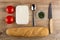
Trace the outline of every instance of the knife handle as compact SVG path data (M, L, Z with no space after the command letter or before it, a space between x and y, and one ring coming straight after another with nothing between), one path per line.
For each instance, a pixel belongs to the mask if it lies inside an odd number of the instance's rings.
M50 19L50 33L53 33L53 21L54 20Z

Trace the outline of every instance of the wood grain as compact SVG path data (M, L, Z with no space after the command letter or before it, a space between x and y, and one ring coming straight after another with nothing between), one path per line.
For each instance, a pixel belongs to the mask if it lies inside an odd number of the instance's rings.
M60 0L0 0L0 31L2 31L2 34L0 35L0 40L60 40ZM48 36L47 37L40 38L40 37L39 38L20 38L19 37L17 38L17 37L12 37L5 34L5 31L7 28L11 28L11 27L20 27L21 26L14 23L13 24L9 24L9 25L5 23L5 20L4 20L6 16L9 15L6 13L5 8L6 8L6 6L11 5L15 6L16 7L17 5L21 5L21 4L28 4L29 5L29 9L31 4L33 4L33 3L37 5L37 10L35 11L35 15L38 11L43 10L45 12L45 18L44 19L40 19L38 17L35 18L36 19L36 24L37 24L36 26L43 26L46 27L48 23L48 19L47 16L49 16L47 15L48 14L48 10L47 9L48 9L48 4L51 2L52 3L52 14L53 14L53 28L54 28L54 32ZM31 13L32 14L31 10L30 11ZM15 14L13 14L15 16ZM29 25L30 28L30 25ZM39 20L37 21L37 20ZM38 21L40 21L38 22ZM31 23L30 23L32 25Z

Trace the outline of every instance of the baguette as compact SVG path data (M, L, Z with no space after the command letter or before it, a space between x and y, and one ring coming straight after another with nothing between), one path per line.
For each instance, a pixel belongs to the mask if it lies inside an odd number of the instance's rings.
M19 28L10 28L6 30L6 34L10 36L23 37L39 37L37 36L42 37L50 35L49 34L49 32L48 28L44 27L23 27Z

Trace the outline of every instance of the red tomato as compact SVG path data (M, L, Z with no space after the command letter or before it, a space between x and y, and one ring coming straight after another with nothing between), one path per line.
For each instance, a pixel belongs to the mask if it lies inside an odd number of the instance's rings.
M10 14L14 13L15 9L13 6L7 6L6 11L6 12Z
M6 23L10 24L14 22L14 17L12 16L7 16L5 20L6 22Z

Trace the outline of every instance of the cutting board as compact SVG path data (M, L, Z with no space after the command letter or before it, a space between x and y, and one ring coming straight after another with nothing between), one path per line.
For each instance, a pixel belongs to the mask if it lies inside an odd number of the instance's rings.
M0 36L0 40L60 40L60 0L0 0L0 32L2 32ZM30 27L32 27L32 13L31 9L29 9L30 14L29 15L29 23L26 25L19 25L15 23L17 22L15 22L11 24L7 24L5 21L6 16L10 15L8 14L7 13L5 9L8 5L13 5L15 7L18 5L28 5L29 7L30 8L31 4L36 4L37 9L35 10L37 11L34 11L35 18L35 22L36 26L35 24L36 28L37 26L44 27L48 27L48 8L50 1L52 4L52 11L53 19L52 17L53 21L53 33L46 37L40 38L41 37L31 38L26 38L18 37L14 37L6 35L5 31L6 31L7 28L22 27L27 27L25 26ZM39 11L43 11L45 13L45 17L42 19L38 18L37 15L37 14ZM15 17L15 12L14 14L11 15Z

